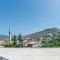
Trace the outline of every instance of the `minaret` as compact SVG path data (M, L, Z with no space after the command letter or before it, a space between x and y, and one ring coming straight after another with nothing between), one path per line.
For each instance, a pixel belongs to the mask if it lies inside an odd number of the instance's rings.
M11 45L11 35L10 26L9 29L9 42Z

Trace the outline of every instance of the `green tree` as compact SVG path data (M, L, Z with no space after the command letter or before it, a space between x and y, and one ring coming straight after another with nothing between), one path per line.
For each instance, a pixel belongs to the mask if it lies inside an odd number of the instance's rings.
M18 37L19 45L17 46L22 47L23 47L23 38L21 34L20 33Z
M60 39L56 39L48 41L46 40L47 41L42 41L42 47L60 47Z
M13 45L16 46L16 35L14 35L13 40Z

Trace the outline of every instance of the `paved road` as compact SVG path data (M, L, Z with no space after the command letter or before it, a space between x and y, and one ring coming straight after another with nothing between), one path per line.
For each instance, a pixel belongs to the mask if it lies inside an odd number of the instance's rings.
M36 49L32 49L24 48L26 49L22 48L23 49L15 48L8 48L10 49L6 48L0 48L0 56L4 56L2 57L12 60L60 60L60 48L55 49L57 48L52 49L54 48L48 49L42 49L44 48Z

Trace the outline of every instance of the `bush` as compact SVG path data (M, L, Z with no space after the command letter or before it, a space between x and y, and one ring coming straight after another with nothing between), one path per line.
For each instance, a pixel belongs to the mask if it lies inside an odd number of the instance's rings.
M46 40L42 41L42 47L60 47L60 40L56 39L54 40L49 40L51 41Z
M12 44L5 44L4 47L14 47L14 45Z

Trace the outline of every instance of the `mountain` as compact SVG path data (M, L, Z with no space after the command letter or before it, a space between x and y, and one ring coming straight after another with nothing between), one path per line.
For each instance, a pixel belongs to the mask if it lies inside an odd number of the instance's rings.
M1 34L0 37L0 39L8 39L9 37L10 36L4 35Z
M2 35L1 33L0 38L1 39L9 39L9 36L7 35ZM12 37L13 39L13 36Z
M26 35L25 38L36 38L42 35L43 36L48 36L49 34L55 36L55 35L58 36L59 35L60 37L60 29L56 28L48 28L50 29L45 29L42 31L37 32L32 34Z
M60 37L60 29L58 28L48 28L50 29L45 29L41 31L34 33L24 36L26 38L35 38L33 39L40 37L41 35L44 36L48 36L49 34L55 36L55 35ZM0 39L8 39L9 37L10 36L4 35L0 35ZM12 37L13 39L13 36Z

